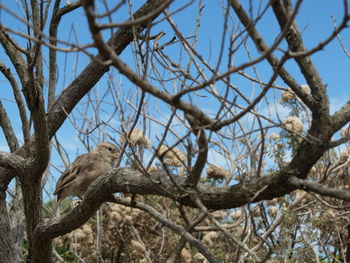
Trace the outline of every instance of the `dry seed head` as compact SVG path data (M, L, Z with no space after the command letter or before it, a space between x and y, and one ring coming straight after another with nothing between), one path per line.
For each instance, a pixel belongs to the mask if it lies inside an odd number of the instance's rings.
M182 249L181 253L181 257L185 263L191 263L192 261L192 256L190 252L186 249L184 249L186 248Z
M274 199L266 201L266 204L269 205L277 205L278 201L278 198L274 198Z
M82 229L86 235L92 235L93 233L93 231L90 225L86 224L85 223L82 227Z
M57 237L59 238L55 238L53 241L54 248L55 247L63 247L64 243L61 237Z
M342 137L344 137L348 135L350 135L350 126L347 127L340 130L342 131L340 132Z
M142 131L136 128L134 128L129 138L129 143L133 146L139 145L143 145L144 148L150 148L150 141L148 137L144 135ZM123 143L124 143L125 139L125 136L121 136L120 138L120 142Z
M272 217L276 217L278 212L278 211L277 207L273 206L271 207L269 207L268 212L269 216Z
M176 147L169 148L165 145L162 145L159 150L158 152L158 156L165 154L163 157L163 159L164 163L170 166L181 167L182 167L186 160L187 159L185 154L182 152Z
M130 224L134 223L133 222L133 218L129 215L126 215L124 218L124 221Z
M208 262L204 256L200 253L199 252L197 253L192 257L197 261L202 263L206 263Z
M349 158L350 153L348 148L346 148L342 150L339 160L342 162L346 162Z
M241 209L237 210L236 210L230 213L230 217L235 221L239 220L241 218L242 214L243 214Z
M287 90L283 90L281 94L281 103L284 103L296 98L294 93L289 87Z
M254 217L260 217L261 216L261 212L259 207L257 206L253 208L252 207L251 213L252 213Z
M215 219L219 220L225 218L227 216L227 212L225 211L219 210L212 213L212 214Z
M300 199L305 197L306 196L306 192L302 190L297 190L295 196L296 199Z
M114 221L118 222L122 221L122 216L120 215L121 214L115 211L114 211L110 213L110 218Z
M301 88L306 94L310 95L311 94L311 90L308 84L304 84L300 86Z
M209 246L209 247L213 247L214 245L214 241L219 235L219 233L215 231L211 231L204 235L203 240L203 242Z
M291 116L284 119L283 123L286 128L295 132L299 133L303 131L304 129L303 123L302 123L300 119L294 116Z
M209 164L206 170L208 179L209 178L218 179L224 179L229 173L228 171L218 166L211 164Z
M131 240L131 244L132 248L141 253L144 253L146 250L145 245L140 242L135 240Z
M153 166L149 167L150 168L146 171L149 173L158 172L159 171L158 167L154 166Z
M281 94L281 103L284 103L297 98L295 93L289 88L287 90L283 90ZM311 94L311 90L309 86L306 84L304 84L300 86L301 90L305 93L309 95Z
M87 237L86 232L85 234L83 230L79 228L79 230L78 228L75 232L75 238L76 238L78 242L84 241Z
M278 134L274 133L270 135L269 138L275 141L279 141L280 140L280 136Z

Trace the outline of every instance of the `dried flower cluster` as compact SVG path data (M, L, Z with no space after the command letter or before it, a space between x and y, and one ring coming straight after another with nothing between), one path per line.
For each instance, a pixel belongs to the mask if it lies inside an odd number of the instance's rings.
M269 137L271 140L278 141L280 140L280 136L278 134L274 133L269 136Z
M341 153L340 156L339 160L342 162L346 162L349 158L350 154L350 152L348 148L344 148Z
M92 260L95 256L95 254L90 252L95 251L95 241L94 232L90 224L86 223L79 228L63 236L59 237L54 240L55 247L64 247L68 244L70 246L70 250L76 254L84 257L87 261Z
M340 130L342 131L340 132L342 137L344 137L348 135L350 135L350 126L347 127Z
M274 206L272 206L268 208L268 215L273 218L274 218L276 217L278 212L278 208Z
M217 220L221 220L225 218L226 216L227 218L227 211L223 210L218 210L214 212L212 212L213 217Z
M311 90L309 86L310 85L304 84L300 86L301 88L304 92L305 93L309 95L311 94Z
M299 118L294 116L291 116L284 119L283 124L286 128L295 132L300 133L304 130L304 126L302 122Z
M150 148L151 144L150 139L146 136L144 135L143 131L140 130L136 128L135 127L129 137L129 142L131 146L141 145L145 148ZM125 139L125 136L122 135L120 138L120 142L123 143L124 143Z
M287 90L283 90L281 94L281 103L285 103L289 101L297 98L296 94L289 88ZM309 86L306 84L304 84L300 86L301 88L304 92L305 93L310 95L311 94L311 90Z
M158 152L158 156L160 156L164 155L163 157L163 161L166 165L178 167L182 167L186 161L187 158L186 155L182 152L176 147L174 147L170 148L165 145L161 145L161 146Z
M207 263L209 262L202 254L198 252L199 253L196 253L193 257L193 259L197 262L203 263Z
M230 172L218 166L211 164L209 164L206 170L208 179L209 178L218 179L224 179L229 173Z
M281 94L281 103L284 103L296 98L294 93L289 87L287 90L283 90Z
M108 204L109 208L109 210L108 212L111 220L113 224L128 223L130 223L141 214L140 210L124 206L117 204L115 204L111 203L113 204Z
M183 263L189 263L193 262L192 257L192 255L190 251L185 248L183 250L182 248L181 254L181 258Z
M231 217L233 221L235 221L239 220L242 216L243 214L241 209L237 210L234 210L234 211L230 213L230 217Z
M220 232L216 231L211 231L207 233L206 233L203 238L203 243L210 247L214 247L214 246L216 242L216 241L219 237Z
M133 239L133 240L130 241L130 246L132 253L131 251L131 256L140 258L144 256L146 251L146 248L145 244L139 241Z
M159 171L158 167L154 166L150 166L147 171L148 173L152 173L157 172Z

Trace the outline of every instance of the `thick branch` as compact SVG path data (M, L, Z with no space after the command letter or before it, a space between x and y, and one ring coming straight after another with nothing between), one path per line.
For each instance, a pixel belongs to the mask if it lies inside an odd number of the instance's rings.
M348 101L342 108L331 116L331 117L333 132L335 132L342 128L345 125L350 122L350 101Z
M16 173L16 172L21 173L23 173L25 166L25 159L17 155L10 153L0 152L0 167L7 169L12 170Z
M198 141L198 147L199 147L197 159L194 166L186 179L186 180L185 184L191 186L191 187L195 187L199 181L203 170L207 162L208 150L208 141L204 130L200 130L197 136L198 136L197 143Z
M290 185L292 185L297 188L312 192L325 196L341 199L346 201L350 201L350 191L336 189L325 186L325 185L312 182L295 177L290 177L289 180Z
M295 59L301 71L310 87L314 98L318 103L318 107L312 108L312 111L316 120L328 116L329 112L329 105L328 98L326 92L326 87L323 83L321 78L310 56L296 56ZM302 52L306 50L303 43L302 39L301 34L297 28L297 26L294 22L290 28L289 37L285 37L288 43L290 48L293 52ZM273 10L277 18L282 30L285 27L290 19L290 14L286 7L282 5L281 1L272 1ZM292 6L289 0L284 2L288 2L287 6ZM302 96L303 101L305 94L300 94L296 93Z
M110 200L112 194L117 192L130 193L145 195L153 194L170 198L188 206L197 207L191 198L187 195L179 196L178 188L175 186L165 172L153 173L149 175L145 175L136 170L125 168L117 168L95 181L88 191L85 197L79 206L67 214L51 223L41 226L40 235L48 239L62 235L75 229L88 220L103 202ZM198 182L197 189L198 195L205 206L209 209L226 209L238 207L249 203L272 199L286 194L295 189L287 184L288 170L284 171L260 178L253 179L248 182L228 187L222 187L208 186ZM179 176L173 175L172 179L176 180L176 183L184 187L186 178Z
M113 193L119 192L146 195L150 194L167 197L185 205L193 207L197 206L189 195L178 196L178 189L164 172L153 173L148 175L144 175L138 171L126 168L117 168L108 173L97 180L92 184L80 205L70 212L60 218L56 219L52 222L39 226L37 230L36 237L44 240L48 240L67 233L77 228L89 219L103 202L110 201ZM212 210L235 208L247 204L282 196L296 189L302 189L312 191L324 195L339 198L346 200L350 200L350 193L346 191L342 191L330 189L325 186L308 182L297 178L290 169L284 169L279 172L229 187L218 187L206 185L199 183L197 186L197 192L198 196L205 207ZM181 176L175 176L174 174L172 179L176 180L176 183L184 187L186 179Z
M33 69L28 69L29 76L29 80L23 88L23 92L25 96L26 101L32 117L34 126L34 145L35 153L32 160L30 171L31 176L26 176L26 180L30 178L36 180L40 177L48 165L50 152L49 147L49 141L47 125L47 119L44 102L42 87L40 87L38 82L34 75Z
M289 166L293 170L297 173L299 178L305 178L311 168L322 155L325 151L332 135L330 119L328 113L328 99L325 93L325 88L320 80L316 80L315 83L317 91L317 95L313 97L307 94L302 90L296 82L282 66L279 71L280 76L304 102L309 107L313 113L313 117L312 124L308 132L311 142L304 140L298 148L296 153ZM260 51L266 50L267 46L263 39L256 29L253 22L249 17L238 0L230 0L230 4L245 27L250 37ZM284 21L283 26L281 26L283 34L290 28L292 21L297 11L297 7L293 14L288 16L288 19ZM280 61L271 53L266 56L266 58L272 67ZM300 5L301 1L298 1L296 5ZM327 105L322 104L327 103Z
M10 224L7 211L6 200L6 196L5 192L0 191L0 233L1 231L0 240L0 258L2 263L8 263L21 262L21 260L16 253L15 243L12 236Z

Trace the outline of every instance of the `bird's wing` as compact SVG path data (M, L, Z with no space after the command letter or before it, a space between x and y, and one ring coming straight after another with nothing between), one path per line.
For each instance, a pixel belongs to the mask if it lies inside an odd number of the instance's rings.
M62 174L60 177L57 182L56 187L54 194L57 195L61 190L74 183L75 179L80 176L84 175L88 172L94 169L94 163L98 160L100 159L100 154L96 152L92 152L90 153L86 153L79 156L77 158Z

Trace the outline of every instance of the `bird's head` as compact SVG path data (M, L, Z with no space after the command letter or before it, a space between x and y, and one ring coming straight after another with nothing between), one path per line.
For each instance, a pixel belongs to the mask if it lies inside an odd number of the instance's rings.
M99 144L95 150L101 154L111 157L112 160L116 160L119 159L120 156L118 147L113 144L106 142Z

